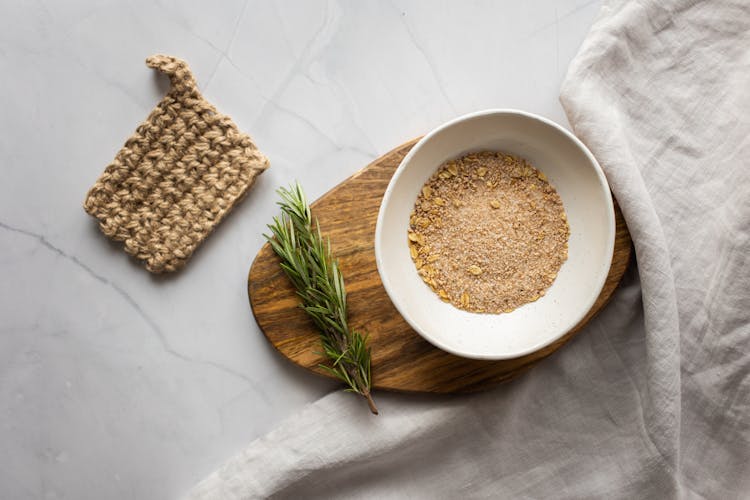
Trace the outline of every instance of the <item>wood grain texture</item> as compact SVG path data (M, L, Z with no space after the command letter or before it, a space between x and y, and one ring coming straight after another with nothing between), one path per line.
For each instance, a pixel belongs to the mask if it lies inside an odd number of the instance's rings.
M412 330L394 307L381 283L376 267L374 251L374 233L380 202L391 177L403 158L417 141L413 140L391 151L331 190L312 205L313 213L317 216L323 233L330 237L334 255L339 261L347 286L350 322L353 329L369 333L372 356L373 386L378 389L409 392L452 393L477 391L511 379L522 373L569 341L608 301L622 278L631 256L631 240L619 208L615 202L617 228L614 255L608 279L594 306L578 325L555 343L532 354L512 360L490 361L465 359L437 349ZM258 325L271 343L282 355L297 364L323 376L329 376L317 366L324 359L320 355L319 336L312 323L298 306L298 300L270 246L266 244L257 255L249 272L248 289L251 306Z

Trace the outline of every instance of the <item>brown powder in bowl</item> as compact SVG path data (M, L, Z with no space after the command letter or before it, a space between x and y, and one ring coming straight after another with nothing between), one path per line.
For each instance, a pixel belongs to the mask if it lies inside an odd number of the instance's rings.
M522 305L539 299L551 285L567 256L569 228L561 199L544 175L523 159L506 153L485 151L466 155L442 164L422 188L410 218L408 237L411 256L421 277L441 299L465 310L483 313L509 312Z

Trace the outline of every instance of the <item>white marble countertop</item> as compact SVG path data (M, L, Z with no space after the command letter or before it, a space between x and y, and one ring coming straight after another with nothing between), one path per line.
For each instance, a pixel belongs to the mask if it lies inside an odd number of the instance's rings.
M263 242L261 233L276 210L274 189L298 178L314 199L378 156L453 117L487 107L513 107L537 113L567 125L557 94L566 69L598 11L600 1L550 0L479 2L228 1L224 2L19 2L0 0L0 170L0 494L0 499L176 498L229 457L305 405L338 386L306 373L280 358L260 334L247 303L246 278L251 260ZM167 88L143 62L152 53L169 53L189 60L205 96L254 138L273 163L246 199L197 252L184 271L169 277L153 277L101 234L81 205L88 188Z

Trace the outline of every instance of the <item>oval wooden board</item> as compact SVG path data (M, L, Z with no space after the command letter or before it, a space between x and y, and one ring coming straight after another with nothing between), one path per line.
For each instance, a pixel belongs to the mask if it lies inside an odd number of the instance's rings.
M338 259L346 282L351 328L368 333L372 352L372 375L374 388L397 391L438 393L469 392L484 389L519 375L566 343L608 302L624 273L631 255L631 240L619 208L615 203L617 228L614 255L608 279L595 304L581 323L554 344L532 354L512 360L488 361L464 359L437 349L411 329L392 304L380 280L376 267L374 252L374 233L380 202L391 177L403 158L417 141L413 140L391 151L331 190L312 205L313 213L318 218L323 234L330 236L333 254ZM298 306L298 300L270 246L266 244L257 255L249 271L248 289L251 306L258 325L274 347L289 360L320 375L329 376L317 366L322 362L318 334L312 323Z

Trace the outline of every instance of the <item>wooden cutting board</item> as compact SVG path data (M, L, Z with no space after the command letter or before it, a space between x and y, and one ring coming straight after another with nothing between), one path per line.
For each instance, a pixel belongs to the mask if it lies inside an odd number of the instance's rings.
M372 379L374 388L397 391L438 393L469 392L484 389L517 376L564 345L608 302L624 273L631 255L631 240L619 207L615 204L617 230L613 260L607 281L595 304L581 323L554 344L532 354L512 360L488 361L465 359L437 349L411 329L392 304L383 287L376 267L374 251L374 233L380 202L391 177L403 158L418 140L413 140L384 155L327 193L311 205L324 235L330 236L333 254L339 260L347 289L351 328L368 333L372 350ZM317 366L324 359L320 354L319 336L312 323L298 306L298 300L270 246L266 243L257 255L249 271L248 288L250 302L256 321L267 338L280 353L294 363L323 376L329 376Z

